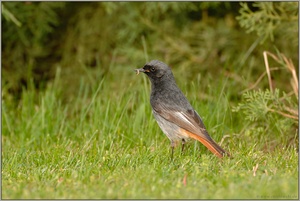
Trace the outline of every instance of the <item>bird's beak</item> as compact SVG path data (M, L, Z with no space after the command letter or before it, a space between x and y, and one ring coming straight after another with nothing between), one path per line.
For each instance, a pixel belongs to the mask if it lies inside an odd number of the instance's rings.
M141 72L148 72L148 71L142 68L138 69L135 69L137 75Z

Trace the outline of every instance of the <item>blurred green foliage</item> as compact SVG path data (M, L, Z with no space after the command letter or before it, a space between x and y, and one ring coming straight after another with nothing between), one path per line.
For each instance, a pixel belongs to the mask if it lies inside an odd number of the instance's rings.
M296 112L298 108L297 102L290 99L293 99L283 92L283 96L277 88L273 93L268 89L264 91L261 90L244 92L243 97L244 100L235 107L233 107L233 111L237 112L241 112L244 118L247 122L245 127L247 128L244 134L245 139L249 138L249 136L254 137L260 142L264 141L268 141L268 145L267 149L274 149L278 144L278 140L285 145L293 146L298 144L297 131L298 118L298 113ZM290 115L291 109L289 108L296 109L294 116ZM279 133L277 141L275 140L274 133ZM282 118L287 117L289 118Z
M92 73L88 75L98 79L109 72L109 68L113 62L117 66L129 66L133 68L144 64L147 60L159 59L184 71L187 78L191 78L198 71L201 65L201 72L226 73L233 77L243 74L245 79L238 86L247 87L250 77L246 78L250 71L256 76L263 71L261 56L262 50L277 48L298 63L297 43L298 35L297 23L298 9L298 2L268 2L260 3L216 2L2 2L2 65L4 94L18 98L22 88L27 86L32 78L36 88L44 88L47 81L53 79L56 67L61 67L63 76L68 88L67 97L78 88L80 78L90 83L90 79L85 79L87 69ZM259 46L257 42L263 41L254 35L243 34L244 30L239 28L238 22L249 31L255 31L265 39L269 36L271 40L264 40L264 44ZM291 41L282 40L287 35ZM250 8L256 8L252 12Z
M293 35L298 33L298 24L295 22L298 22L298 2L255 2L252 6L258 9L256 11L252 11L247 3L241 3L240 15L237 18L241 26L246 28L248 33L254 31L259 35L257 36L262 36L262 42L269 38L274 42L274 34L280 35L284 35L290 41L292 46L298 46L298 38Z
M50 57L52 57L55 50L51 38L55 32L60 20L57 14L58 11L64 7L65 3L57 2L6 2L2 4L2 14L5 18L2 18L2 67L3 79L2 84L8 88L15 96L19 97L22 85L27 85L29 80L33 78L36 83L42 83L50 78L47 73L52 67L51 64L47 62Z

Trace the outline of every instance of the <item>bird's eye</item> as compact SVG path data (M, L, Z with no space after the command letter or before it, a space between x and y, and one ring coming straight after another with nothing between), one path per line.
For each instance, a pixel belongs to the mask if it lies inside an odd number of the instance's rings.
M153 68L152 66L150 69L151 72L154 72L155 70L154 66Z

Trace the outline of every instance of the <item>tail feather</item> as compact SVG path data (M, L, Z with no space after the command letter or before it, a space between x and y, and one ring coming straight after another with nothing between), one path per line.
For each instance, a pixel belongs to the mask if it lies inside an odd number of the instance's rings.
M183 129L184 132L190 137L194 139L199 141L205 146L213 153L220 158L221 158L226 155L230 157L230 154L228 153L223 149L215 142L213 140L209 140L205 139L198 135L190 132Z

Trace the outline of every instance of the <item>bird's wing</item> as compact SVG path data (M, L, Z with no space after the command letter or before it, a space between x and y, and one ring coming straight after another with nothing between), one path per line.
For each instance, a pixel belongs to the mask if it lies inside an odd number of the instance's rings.
M200 117L195 110L191 109L186 110L182 110L171 108L166 107L162 104L156 104L153 108L155 111L165 119L177 125L181 128L186 130L199 136L207 140L212 140L210 136L209 136L205 127Z

